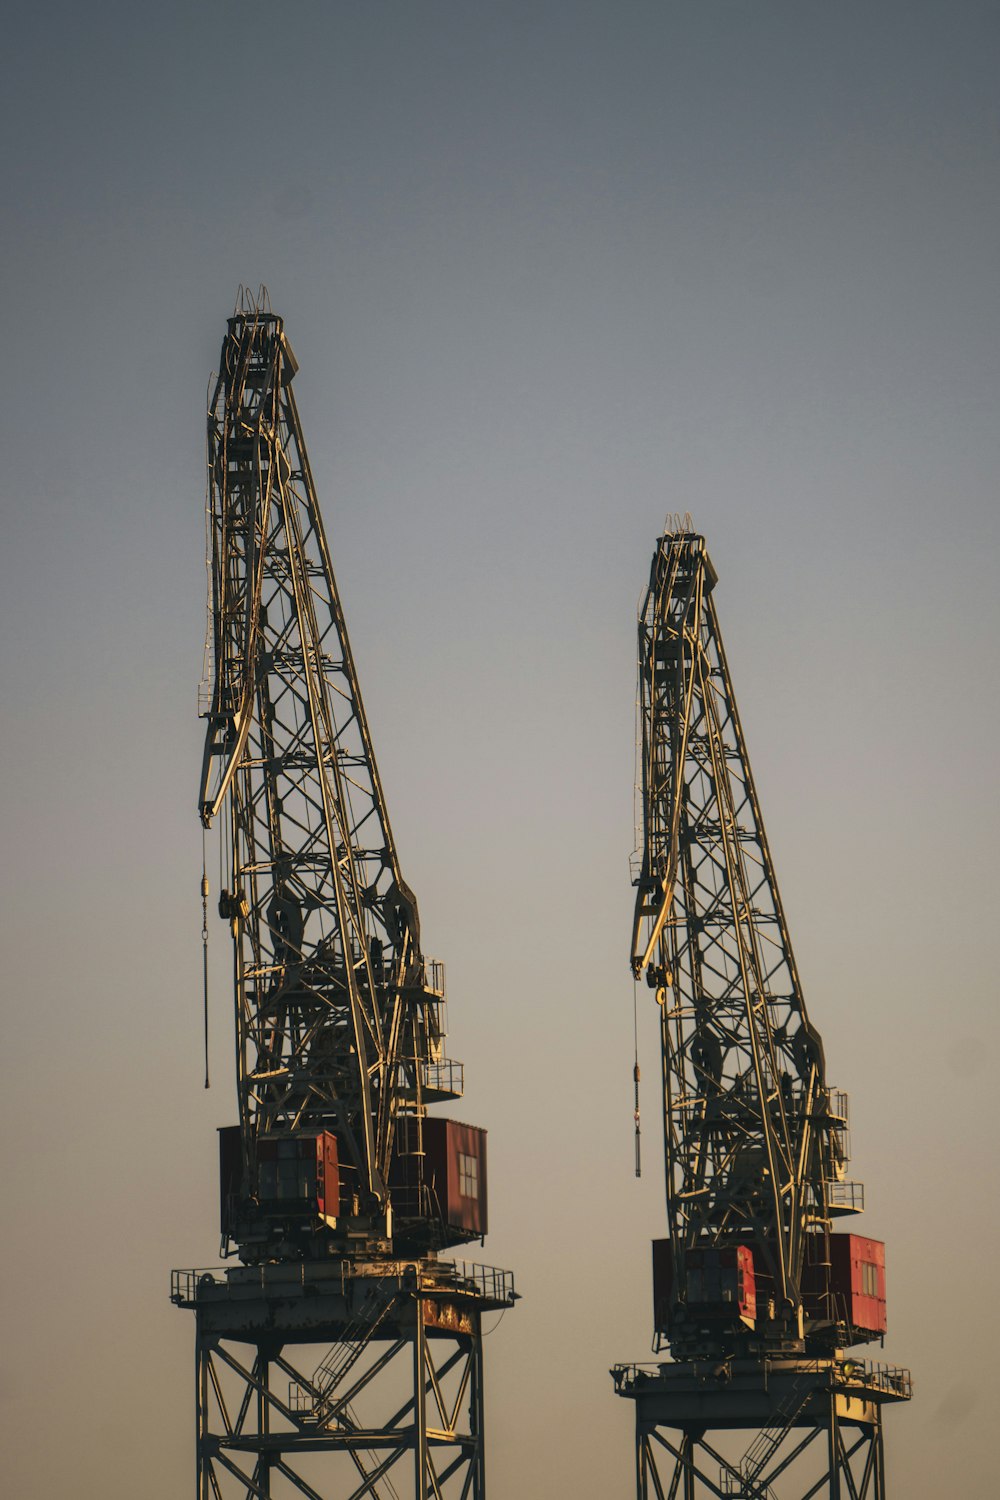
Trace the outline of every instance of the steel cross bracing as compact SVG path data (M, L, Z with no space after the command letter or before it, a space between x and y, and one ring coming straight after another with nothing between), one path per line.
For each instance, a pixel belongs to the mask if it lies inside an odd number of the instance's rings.
M209 481L214 677L205 751L201 808L207 826L228 801L229 886L219 907L230 917L237 950L236 1005L240 1115L246 1149L259 1134L335 1126L341 1150L358 1175L361 1214L384 1223L388 1205L387 1180L397 1114L404 1100L419 1113L427 1069L441 1061L440 995L427 985L416 903L401 874L291 383L297 368L279 318L252 302L230 319L209 414Z
M172 1300L197 1312L196 1383L198 1500L270 1500L302 1494L314 1500L486 1500L481 1319L485 1309L501 1310L513 1303L512 1279L504 1273L452 1263L373 1263L335 1266L307 1263L173 1274ZM317 1362L317 1349L332 1340L337 1354Z
M843 1173L843 1121L831 1115L820 1038L808 1021L711 596L715 576L701 536L677 531L659 540L639 621L639 698L644 836L637 888L632 955L633 970L656 988L661 1015L668 1224L676 1265L693 1245L751 1240L761 1251L774 1289L776 1333L794 1331L805 1230L827 1224L827 1186Z

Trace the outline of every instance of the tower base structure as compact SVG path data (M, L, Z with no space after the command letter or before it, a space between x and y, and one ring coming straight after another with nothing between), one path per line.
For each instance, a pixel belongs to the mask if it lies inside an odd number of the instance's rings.
M296 1262L172 1272L171 1301L196 1313L197 1500L282 1500L304 1496L311 1500L426 1500L430 1497L485 1500L482 1315L512 1306L516 1296L510 1272L429 1258L415 1260Z
M612 1372L616 1393L635 1402L636 1500L815 1500L886 1500L886 1487L882 1424L883 1406L909 1399L912 1389L909 1371L841 1357L818 1359L785 1357L615 1366Z

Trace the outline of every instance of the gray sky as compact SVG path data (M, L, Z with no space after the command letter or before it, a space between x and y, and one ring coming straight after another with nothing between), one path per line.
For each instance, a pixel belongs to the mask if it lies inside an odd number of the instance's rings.
M811 1013L824 1035L832 1080L852 1092L856 1175L868 1186L866 1230L889 1244L889 1359L913 1367L918 1398L887 1418L891 1492L914 1499L987 1493L996 1481L986 1399L996 1272L996 755L999 5L629 0L297 0L214 4L40 5L7 13L2 117L4 341L0 583L5 849L0 885L8 1067L1 1101L7 1219L0 1396L10 1494L171 1500L192 1490L192 1320L167 1305L169 1268L216 1260L215 1127L234 1118L225 926L213 922L213 1091L200 1090L196 681L201 671L205 392L239 282L266 282L302 365L297 390L404 869L418 895L427 949L448 961L453 1049L470 1083L459 1116L490 1128L492 1226L483 1258L515 1269L524 1299L486 1346L494 1495L631 1495L630 1408L613 1397L607 1367L649 1351L649 1240L663 1225L654 1086L643 1088L647 1175L632 1178L630 943L635 606L666 511L691 509L719 570L718 608ZM654 1006L640 1015L644 1077L656 1078Z

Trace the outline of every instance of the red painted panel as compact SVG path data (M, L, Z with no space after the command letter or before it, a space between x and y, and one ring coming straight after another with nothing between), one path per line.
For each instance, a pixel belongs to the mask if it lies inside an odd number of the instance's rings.
M673 1300L674 1281L672 1249L670 1239L659 1239L652 1242L653 1291L654 1313L654 1329L659 1332L666 1332Z
M830 1236L831 1263L831 1289L837 1300L838 1310L851 1327L875 1335L884 1333L887 1327L886 1310L885 1248L883 1243L862 1236L850 1234L835 1234Z
M755 1321L757 1312L756 1281L753 1254L750 1246L737 1246L736 1257L738 1284L738 1304L741 1316L751 1321Z
M336 1136L328 1131L321 1131L316 1142L317 1154L317 1207L319 1215L330 1218L337 1218L340 1212L340 1178L338 1153Z
M487 1233L487 1176L486 1131L448 1119L428 1116L424 1123L425 1168L427 1181L435 1193L444 1224L473 1238Z
M283 1213L295 1211L305 1212L315 1207L319 1213L336 1217L339 1210L340 1180L336 1137L330 1132L314 1130L259 1139L257 1145L258 1200L263 1204L280 1204Z
M690 1309L702 1316L732 1320L736 1317L751 1323L757 1318L757 1288L752 1248L746 1245L720 1247L704 1246L695 1247L686 1252L684 1259L686 1301ZM670 1240L664 1239L652 1243L653 1260L654 1326L660 1333L667 1330L675 1297L673 1257Z
M238 1125L219 1128L220 1186L220 1227L224 1239L232 1232L236 1210L243 1191L242 1177L243 1173L241 1129Z
M341 1188L337 1141L332 1131L313 1131L260 1139L257 1144L258 1181L257 1201L265 1206L280 1207L281 1213L308 1219L315 1214L330 1219L338 1217ZM239 1125L219 1129L221 1226L223 1235L235 1234L250 1208L247 1185L243 1179L243 1160L241 1131Z

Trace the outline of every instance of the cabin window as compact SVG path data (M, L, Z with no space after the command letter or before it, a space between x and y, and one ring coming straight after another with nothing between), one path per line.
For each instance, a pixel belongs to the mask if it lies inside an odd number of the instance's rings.
M478 1200L479 1194L478 1171L478 1161L476 1157L459 1151L458 1156L459 1191L460 1197Z

